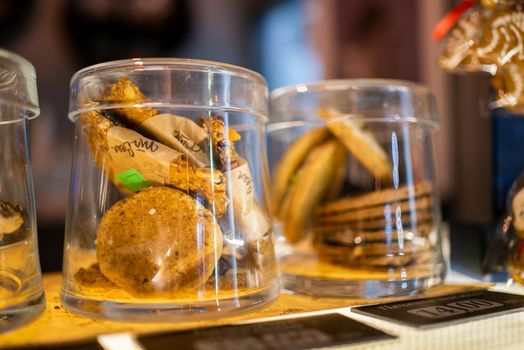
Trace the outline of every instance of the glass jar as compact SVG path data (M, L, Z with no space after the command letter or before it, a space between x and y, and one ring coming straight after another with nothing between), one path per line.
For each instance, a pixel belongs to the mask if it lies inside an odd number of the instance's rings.
M359 298L373 298L412 294L442 281L445 271L440 242L440 210L435 178L431 133L439 126L433 97L426 87L403 81L363 79L359 80L335 80L285 87L272 91L269 132L269 155L272 178L273 200L272 212L276 218L275 230L278 234L277 247L283 286L294 291L323 296Z
M4 50L0 50L0 332L5 331L34 319L44 310L45 302L37 246L36 216L27 129L29 119L37 117L40 112L37 94L35 69L31 64L21 57Z
M180 59L132 59L101 64L83 69L72 76L69 117L76 125L76 132L65 237L62 300L69 310L90 316L142 321L187 320L187 316L210 316L250 310L267 304L278 296L272 227L268 213L268 192L269 174L266 155L267 89L265 80L258 74L243 68L214 62Z

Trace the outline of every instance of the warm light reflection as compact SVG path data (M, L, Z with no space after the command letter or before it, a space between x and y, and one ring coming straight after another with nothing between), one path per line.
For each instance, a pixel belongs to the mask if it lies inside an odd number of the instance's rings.
M304 92L308 91L308 89L306 85L304 84L300 84L296 86L296 90L301 93Z
M97 337L97 341L104 350L120 350L124 349L129 350L146 350L130 333L117 333L119 334L100 335Z

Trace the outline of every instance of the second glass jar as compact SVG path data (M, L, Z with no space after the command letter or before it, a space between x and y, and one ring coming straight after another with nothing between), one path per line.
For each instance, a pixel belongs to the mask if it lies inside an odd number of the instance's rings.
M442 281L445 270L441 250L439 198L435 178L431 133L439 126L433 96L425 87L407 81L365 80L335 80L285 87L271 93L271 121L269 126L270 162L272 170L273 208L280 237L277 245L280 257L283 285L289 289L313 295L358 298L373 298L411 294Z
M250 310L272 301L278 295L272 228L267 209L268 169L266 156L265 129L267 114L267 86L262 76L243 68L206 61L167 59L135 59L108 63L86 68L72 77L69 117L77 125L66 227L62 298L67 309L86 315L131 320L173 320L190 315L205 316Z

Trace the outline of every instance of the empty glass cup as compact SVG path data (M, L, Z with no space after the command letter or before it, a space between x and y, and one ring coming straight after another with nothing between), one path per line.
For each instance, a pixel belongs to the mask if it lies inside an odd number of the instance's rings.
M372 298L411 294L442 281L445 269L441 252L440 233L440 210L438 192L436 187L431 134L439 126L433 97L426 87L407 82L382 80L334 80L281 88L272 92L269 131L269 156L272 174L273 212L277 219L276 232L280 233L277 248L281 261L282 283L288 289L315 295L358 298Z
M37 246L36 216L35 209L29 145L27 131L28 119L36 117L40 114L37 94L35 70L31 64L21 57L0 49L0 332L8 330L33 319L43 311L45 304Z
M178 59L135 59L105 63L81 70L72 77L69 118L77 125L66 227L62 298L65 306L72 311L91 316L143 321L186 320L188 316L208 317L250 310L265 305L276 298L278 291L272 229L268 213L269 174L266 155L267 87L262 76L243 68L214 62Z

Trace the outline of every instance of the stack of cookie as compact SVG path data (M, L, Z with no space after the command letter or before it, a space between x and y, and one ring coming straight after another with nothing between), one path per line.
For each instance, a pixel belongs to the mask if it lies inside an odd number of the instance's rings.
M339 196L346 177L346 158L348 153L352 154L368 172L378 179L389 179L391 175L391 167L386 154L370 132L366 131L358 122L349 120L341 121L328 111L322 111L323 116L328 120L326 127L307 131L293 143L278 163L273 176L273 196L274 202L273 213L282 221L284 234L289 242L295 243L303 239L314 214L315 208L323 202Z
M434 230L433 213L432 185L428 182L424 181L417 183L368 193L360 195L345 197L319 206L316 211L316 218L314 227L315 239L314 245L322 259L330 262L369 267L403 266L418 263L424 263L433 258L429 234Z
M365 126L359 115L341 116L329 110L320 110L319 115L326 120L326 127L307 131L291 145L278 164L273 174L273 185L274 213L281 223L282 231L288 243L295 244L309 240L313 241L313 246L322 260L347 266L377 267L400 266L427 262L433 259L430 235L434 230L433 189L429 180L395 186L402 174L394 173L393 159ZM347 159L356 159L380 190L357 194L358 185L347 171Z

